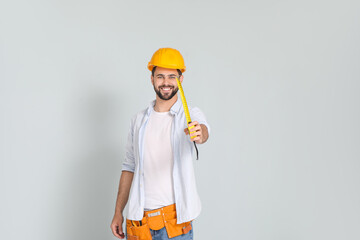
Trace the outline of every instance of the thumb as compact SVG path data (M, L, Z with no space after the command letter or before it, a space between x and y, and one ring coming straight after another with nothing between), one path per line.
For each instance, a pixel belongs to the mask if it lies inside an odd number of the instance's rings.
M188 128L185 128L184 131L187 136L189 133Z
M122 229L122 225L120 224L114 224L111 226L113 234L120 239L123 239L125 236Z
M118 234L119 234L121 239L122 239L126 236L125 235L123 231L122 226L121 224L118 228Z

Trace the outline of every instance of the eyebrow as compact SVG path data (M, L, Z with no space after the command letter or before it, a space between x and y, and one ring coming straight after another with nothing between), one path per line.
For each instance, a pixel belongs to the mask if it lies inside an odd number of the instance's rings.
M163 74L156 74L156 76L166 76ZM176 76L176 74L168 74L170 75L166 75L169 76Z

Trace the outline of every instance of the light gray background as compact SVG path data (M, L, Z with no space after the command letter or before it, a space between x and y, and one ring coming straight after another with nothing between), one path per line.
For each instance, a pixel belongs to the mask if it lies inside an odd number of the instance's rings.
M154 51L161 47L174 47L182 52L187 65L183 86L190 105L201 107L212 127L212 132L208 143L200 147L200 161L194 161L203 208L201 215L195 222L195 240L216 239L279 240L360 239L360 93L360 22L358 1L316 1L120 1L113 0L1 1L0 5L0 159L0 239L59 240L84 240L115 239L110 230L127 133L131 116L148 105L155 96L150 81L150 72L145 68Z

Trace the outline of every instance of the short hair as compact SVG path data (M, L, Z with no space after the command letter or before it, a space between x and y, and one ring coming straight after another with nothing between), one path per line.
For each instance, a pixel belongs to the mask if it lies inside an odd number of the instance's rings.
M155 70L157 66L154 66L152 70L152 76L154 76ZM180 77L181 75L182 77L182 72L178 69L176 69Z

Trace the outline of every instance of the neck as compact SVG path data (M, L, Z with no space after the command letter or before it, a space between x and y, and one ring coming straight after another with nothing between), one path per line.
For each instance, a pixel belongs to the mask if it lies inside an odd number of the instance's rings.
M177 94L170 99L168 100L164 100L160 99L156 94L156 100L155 104L154 109L156 112L166 112L170 111L171 107L174 105L178 98Z

